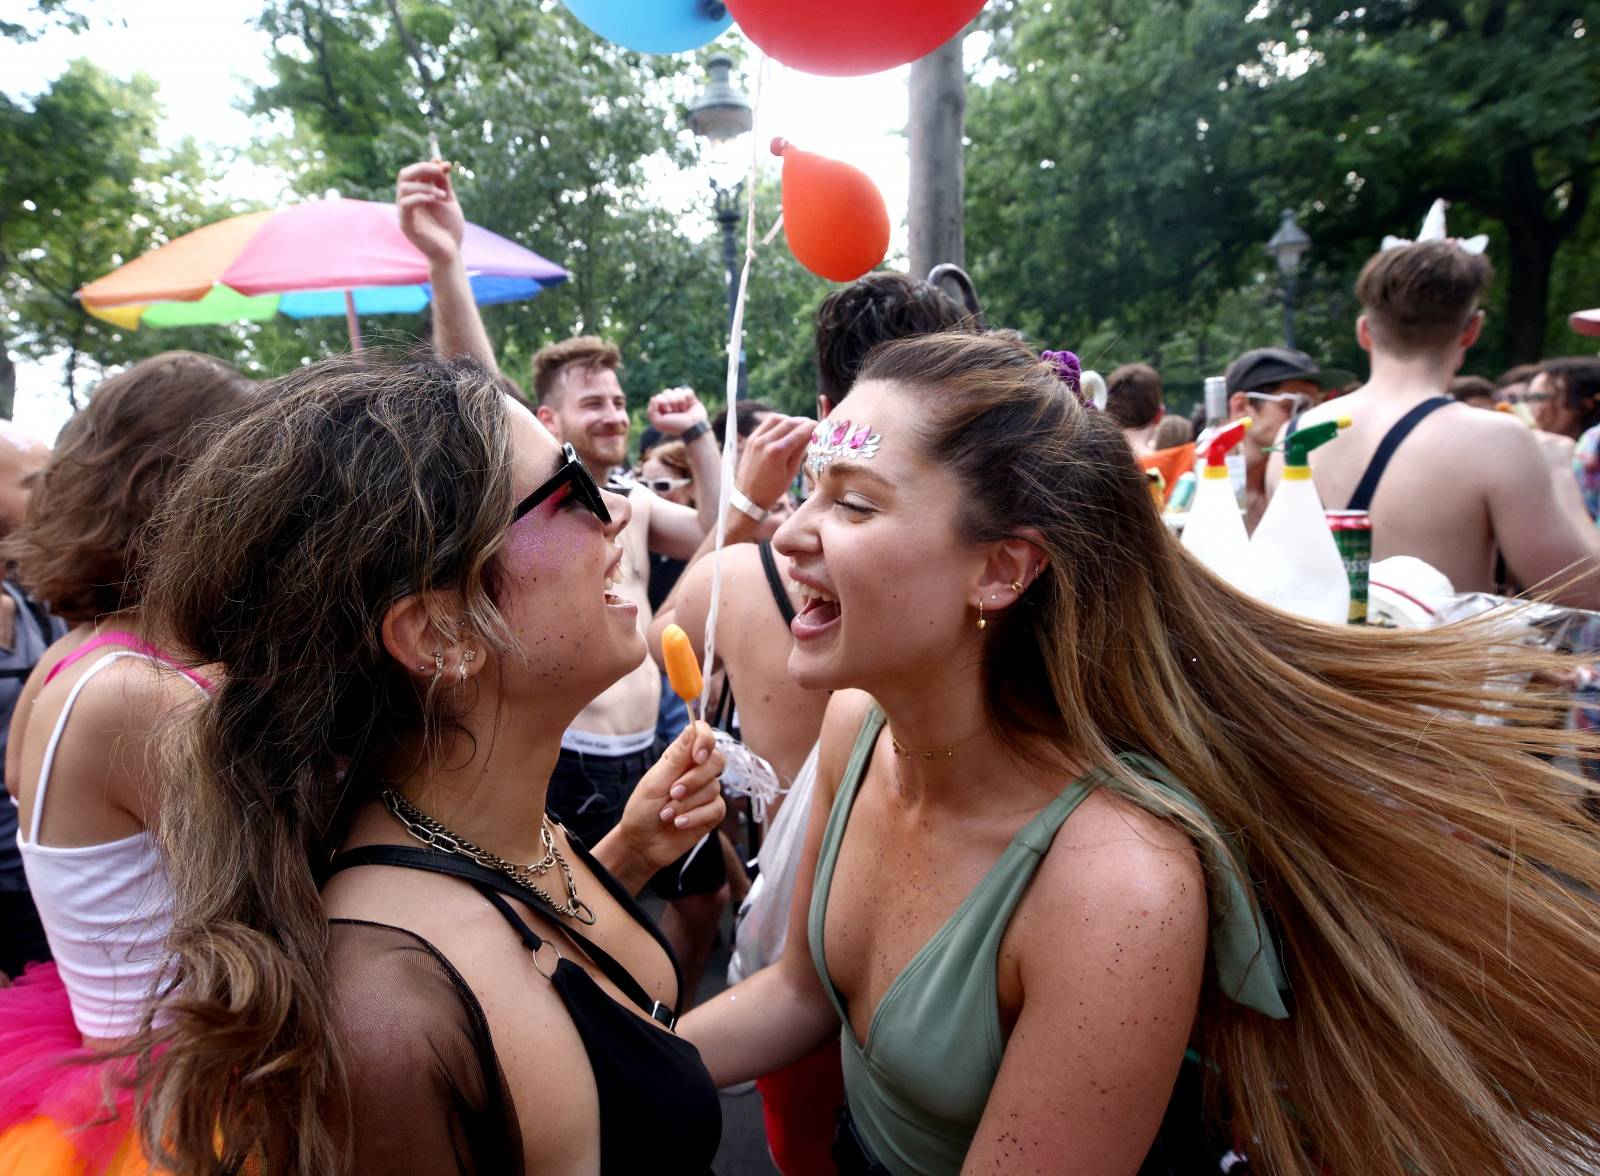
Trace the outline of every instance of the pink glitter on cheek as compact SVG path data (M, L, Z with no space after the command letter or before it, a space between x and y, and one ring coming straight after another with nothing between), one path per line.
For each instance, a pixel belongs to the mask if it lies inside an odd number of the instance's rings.
M554 509L552 503L545 503L512 525L504 549L508 566L513 570L547 567L557 560L564 562L575 554L581 538L581 530L563 524L567 521Z

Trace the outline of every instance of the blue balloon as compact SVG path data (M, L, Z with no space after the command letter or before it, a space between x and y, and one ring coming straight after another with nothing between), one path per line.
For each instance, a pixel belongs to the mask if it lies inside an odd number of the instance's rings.
M731 25L732 19L723 0L563 0L577 19L598 35L634 51L645 53L675 53L699 48L717 37Z

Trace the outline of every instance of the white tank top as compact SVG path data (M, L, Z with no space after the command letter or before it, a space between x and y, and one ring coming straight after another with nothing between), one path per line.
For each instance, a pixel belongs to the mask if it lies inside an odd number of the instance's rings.
M73 685L57 719L43 757L26 840L19 829L17 838L30 888L70 1002L77 1030L88 1038L122 1038L138 1033L147 1002L166 958L165 941L171 926L172 900L167 875L153 837L147 830L109 843L78 847L56 847L37 844L53 762L70 714L82 690L96 674L120 658L132 657L162 664L141 653L123 650L109 653L89 667Z

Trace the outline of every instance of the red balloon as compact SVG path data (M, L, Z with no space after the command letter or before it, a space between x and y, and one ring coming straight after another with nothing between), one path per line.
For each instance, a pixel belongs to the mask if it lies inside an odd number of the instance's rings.
M795 148L780 138L772 142L772 152L783 157L782 192L783 221L786 237L793 254L811 273L836 282L852 282L880 264L886 254L891 233L885 199L868 176L850 165Z
M727 0L727 6L746 35L769 55L784 64L811 73L834 76L860 75L890 69L924 56L955 36L983 8L985 0Z

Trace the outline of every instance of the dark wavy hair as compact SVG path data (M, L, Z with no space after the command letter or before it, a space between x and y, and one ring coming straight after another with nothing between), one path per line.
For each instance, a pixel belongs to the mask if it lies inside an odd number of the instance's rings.
M25 522L0 543L0 561L15 564L15 579L66 621L80 623L139 604L138 574L147 550L149 522L171 486L216 434L219 426L249 403L257 384L223 361L201 354L174 350L142 361L99 384L86 407L67 422L33 493Z
M1581 428L1586 430L1600 423L1600 359L1585 357L1570 357L1546 361L1539 370L1556 383L1555 394L1561 397L1570 408L1581 410L1584 414Z
M902 273L885 271L872 273L829 294L819 306L815 316L814 334L819 393L828 396L835 405L846 396L872 349L887 341L940 331L977 329L974 317L941 290L927 282L915 280Z
M499 581L495 555L510 524L513 503L507 412L501 382L472 361L388 357L370 352L315 363L266 385L266 394L193 465L166 505L152 566L147 611L168 646L194 661L226 667L216 689L172 737L159 833L169 864L175 903L171 969L139 1043L142 1129L146 1152L174 1174L213 1173L219 1157L255 1159L263 1172L337 1174L349 1167L347 1090L328 991L328 931L316 871L341 838L350 814L420 754L432 754L455 715L441 689L419 687L382 645L381 624L392 603L420 596L437 631L504 652L514 644L495 603Z

